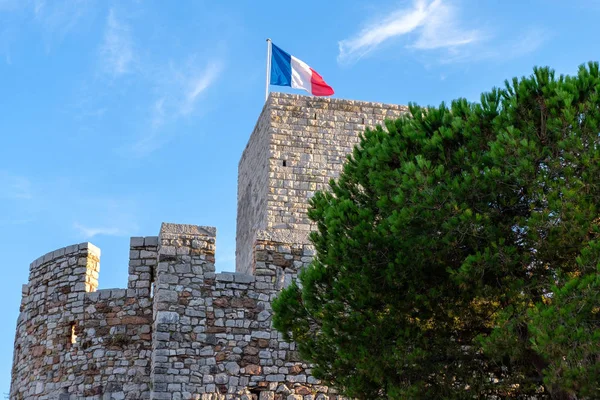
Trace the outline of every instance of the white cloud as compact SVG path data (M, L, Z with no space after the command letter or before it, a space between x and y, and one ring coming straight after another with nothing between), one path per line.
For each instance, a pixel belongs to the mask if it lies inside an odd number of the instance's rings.
M121 8L114 6L107 11L102 41L97 51L99 56L99 80L111 82L120 78L122 83L141 85L147 90L146 97L147 103L138 129L133 129L135 134L117 147L116 152L125 155L146 156L170 141L177 133L173 124L181 119L198 117L201 103L207 92L219 78L223 66L220 48L224 47L221 41L215 44L213 40L202 47L202 52L190 51L183 56L180 49L164 50L176 55L172 58L164 59L162 50L158 52L145 50L145 46L140 45L149 39L136 36L137 30L131 28L141 22L138 14L121 12ZM97 91L92 95L85 93L86 98L79 101L81 110L78 114L81 118L96 117L112 113L111 108L97 102L99 95ZM138 103L136 111L143 110L144 106ZM127 86L119 86L123 92L127 91ZM113 94L104 93L107 98ZM205 58L204 53L211 56Z
M194 74L185 80L184 87L186 94L180 108L181 114L186 115L193 111L196 101L201 94L213 84L220 74L221 68L220 63L212 62L204 70Z
M73 225L74 229L76 229L80 235L84 237L85 239L89 239L99 235L110 236L127 236L127 234L120 229L115 227L88 227L76 222Z
M191 57L189 62L177 67L171 65L168 71L160 73L162 81L156 83L158 96L150 108L150 129L141 137L134 141L128 150L139 157L148 155L170 141L175 133L165 128L165 125L189 116L195 112L202 96L218 79L222 70L222 64L219 60L211 62L201 69L197 67L196 57Z
M413 47L420 49L431 49L453 47L461 46L476 42L481 38L481 32L474 30L467 31L460 29L457 25L458 16L455 8L439 0L435 0L428 8L429 13L421 28L421 32Z
M131 37L130 29L127 24L117 19L115 14L115 10L111 8L107 17L106 27L104 35L104 40L101 49L101 55L103 59L103 67L109 73L117 76L125 74L129 72L134 59L133 43Z
M354 36L339 42L339 48L338 63L351 63L367 55L388 40L405 35L411 34L412 42L407 46L419 50L428 50L446 48L454 48L474 43L480 40L483 35L477 30L464 30L459 25L457 9L448 2L443 0L415 0L410 8L405 8L394 11L388 18L369 25Z

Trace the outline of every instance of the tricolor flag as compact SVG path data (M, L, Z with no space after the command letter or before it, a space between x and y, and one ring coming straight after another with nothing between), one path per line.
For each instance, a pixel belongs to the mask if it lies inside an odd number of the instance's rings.
M289 86L293 88L303 89L315 96L329 96L334 94L334 90L327 84L319 74L302 61L284 51L275 45L271 43L271 52L270 85Z

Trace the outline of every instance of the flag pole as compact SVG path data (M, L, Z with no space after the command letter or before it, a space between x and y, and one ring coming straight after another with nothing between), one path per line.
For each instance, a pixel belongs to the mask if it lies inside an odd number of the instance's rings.
M268 38L266 39L267 43L267 53L266 74L266 79L265 98L265 102L267 101L269 93L270 76L271 70L271 40L272 39Z

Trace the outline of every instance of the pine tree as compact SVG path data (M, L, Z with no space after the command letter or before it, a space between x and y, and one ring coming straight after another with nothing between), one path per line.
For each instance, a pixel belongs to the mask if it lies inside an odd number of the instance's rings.
M316 258L295 283L283 291L273 305L275 327L297 343L301 355L314 365L314 374L339 388L346 396L362 399L450 399L497 398L600 398L600 214L600 76L598 62L580 67L577 76L557 76L548 68L535 68L533 76L505 82L507 87L482 94L480 104L459 99L446 106L422 108L411 104L409 115L364 133L347 161L338 180L330 183L330 191L317 193L311 200L309 215L318 227L310 236L316 248Z

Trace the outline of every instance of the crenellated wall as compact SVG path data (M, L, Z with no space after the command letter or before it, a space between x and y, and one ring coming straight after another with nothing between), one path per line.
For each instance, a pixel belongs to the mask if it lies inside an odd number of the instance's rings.
M97 290L100 250L87 242L52 252L32 263L30 284L24 288L23 304L17 327L14 364L10 399L57 399L64 400L87 399L182 399L227 400L338 399L337 393L312 377L310 366L300 359L293 343L287 343L271 325L271 303L280 290L296 279L298 272L309 263L314 253L311 245L282 242L286 238L259 230L255 244L253 275L238 273L215 273L214 261L216 228L163 223L158 237L131 237L128 288Z
M339 174L343 162L364 129L400 115L407 110L402 106L271 93L239 163L236 273L215 273L216 228L163 223L158 236L134 237L130 240L129 274L126 288L98 290L100 250L88 242L47 253L31 264L28 284L24 285L21 310L17 323L10 400L64 400L154 399L159 400L341 400L334 388L328 388L311 375L311 367L300 359L294 343L285 342L271 324L273 299L313 260L314 248L307 239L312 225L306 216L309 198Z
M300 360L293 343L287 343L271 326L271 302L283 286L295 279L298 270L308 263L313 252L310 246L276 243L269 240L257 240L256 248L257 265L253 275L237 273L214 273L215 228L184 225L163 224L159 238L158 263L156 279L152 377L154 385L153 399L199 398L204 399L289 399L303 399L307 396L320 399L336 399L335 393L310 376L310 367Z

